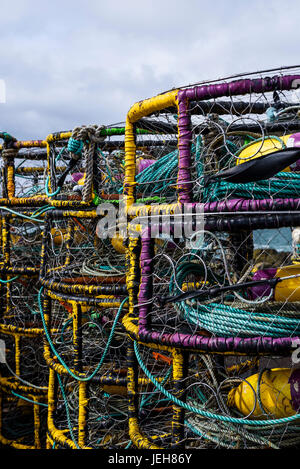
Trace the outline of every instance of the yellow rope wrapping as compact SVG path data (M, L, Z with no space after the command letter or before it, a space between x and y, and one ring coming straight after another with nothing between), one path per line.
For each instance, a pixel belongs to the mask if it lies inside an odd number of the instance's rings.
M15 196L15 192L14 175L14 166L8 166L7 169L7 187L8 197L9 199L14 197Z
M79 364L79 359L78 352L79 354L78 347L79 349L78 338L78 333L81 323L80 325L79 310L80 306L78 302L74 301L69 302L72 307L72 314L73 322L72 320L73 328L73 337L74 357L74 368L78 370Z
M184 392L180 383L183 378L184 372L184 360L183 353L173 349L172 356L173 354L173 362L172 360L173 368L173 382L175 387L178 382L179 384L180 390L172 393L178 398L181 399ZM172 432L175 439L174 441L175 447L180 443L180 435L183 423L182 414L182 408L174 404L173 405Z
M50 369L49 373L48 396L48 418L47 422L48 426L48 430L53 440L53 441L57 442L63 446L66 446L72 449L77 449L76 444L69 438L64 435L65 431L59 430L55 427L54 421L55 403L55 370Z
M19 398L10 398L9 393L12 390L22 392L22 394L26 394L28 398L33 400L39 402L45 401L46 395L47 394L35 396L30 394L32 388L25 386L21 386L16 382L7 384L6 387L4 383L5 378L1 377L0 388L0 443L3 445L12 447L16 449L41 449L40 428L40 406L37 404L32 404L34 416L34 429L33 427L35 445L30 445L22 444L16 440L12 440L8 439L2 435L2 405L3 393L8 393L8 398L13 401L17 402Z
M20 374L20 335L16 335L15 338L15 370L17 375L19 376Z
M36 449L41 449L40 432L40 407L38 404L34 404L33 406L34 416L34 431L35 445ZM34 400L33 396L32 398L31 396L32 400Z
M125 163L124 192L125 211L135 217L135 208L133 207L134 201L134 191L136 184L135 180L136 168L136 149L134 127L134 123L143 117L168 107L175 106L177 107L177 98L178 90L174 90L169 92L134 104L129 111L126 118L125 133Z
M2 398L4 394L7 401L18 402L18 398L11 397L11 392L16 392L35 402L43 402L47 401L47 397L48 387L44 387L34 388L28 385L23 384L17 377L12 376L8 377L0 376L0 397L1 401L0 426L0 443L18 449L40 449L41 445L40 430L41 432L40 411L40 404L30 404L33 414L33 430L34 445L29 445L23 444L18 440L12 440L5 438L2 434ZM15 160L17 154L6 160L6 179L7 197L0 198L0 205L7 206L33 206L32 210L27 211L28 215L32 214L36 208L48 200L45 196L15 197L15 185L14 181L15 173ZM5 336L13 336L15 345L14 350L15 373L18 377L21 373L22 343L22 337L41 337L44 333L43 328L33 327L22 327L11 324L4 323L0 323L0 332ZM11 214L8 216L1 216L0 220L1 238L1 248L2 258L0 264L0 268L5 268L7 272L12 272L5 277L8 280L15 276L14 271L14 266L10 258L10 251L13 246L14 240L11 234L10 219L18 219L17 215ZM13 315L12 305L11 282L1 286L2 295L5 297L4 314L4 318L10 320ZM46 146L46 141L19 141L14 143L14 148L18 149L22 148L39 147L41 148ZM45 169L27 166L26 167L18 168L17 173L31 174L36 170L41 173ZM36 268L27 266L25 271L35 273Z
M83 382L79 382L79 397L78 424L78 444L80 447L84 447L86 443L86 429L87 421L86 423L87 409L88 402L87 393L87 383Z
M127 377L127 385L129 400L128 410L130 415L128 424L129 426L129 435L134 445L139 449L163 449L162 447L152 443L157 439L162 439L171 435L168 433L164 433L147 437L143 435L140 429L137 417L131 415L135 415L136 411L135 405L134 403L136 394L141 391L143 378L139 378L136 380L135 370L129 365ZM167 350L172 353L173 365L175 364L175 371L173 371L173 379L178 380L182 379L182 353L178 352L176 349L162 346L158 346L155 344L144 344L140 342L143 345L150 349L157 350ZM180 413L176 406L173 406L174 415L172 421L172 428L174 417L176 418L178 412ZM159 382L163 381L164 377L160 377L156 380ZM138 384L138 390L136 387L136 381Z
M45 140L29 140L27 141L19 141L15 142L14 147L19 148L17 149L23 148L36 147L45 148L47 143Z
M50 369L51 379L49 374L48 407L48 429L54 441L72 448L76 450L76 446L70 438L66 437L62 430L58 430L55 425L54 420L55 398L54 385L55 379L54 374L57 373L69 377L69 373L63 365L59 363L57 358L51 356L51 350L48 342L44 341L44 357L46 362ZM77 301L66 299L58 293L46 289L44 303L44 315L47 328L49 325L49 316L47 312L47 302L51 300L62 300L72 305L72 311L71 315L73 318L73 344L75 353L74 368L70 368L72 372L80 377L85 377L85 374L78 369L78 356L76 356L76 351L78 348L78 331L80 324L78 313L78 307L89 305L88 301L79 300ZM78 417L78 447L87 449L86 443L87 431L87 414L88 398L87 396L88 382L79 382ZM97 298L101 299L110 300L103 305L103 309L107 307L119 307L121 302L112 295L98 295ZM107 392L126 391L125 386L118 386L118 380L116 380L116 386L104 386Z

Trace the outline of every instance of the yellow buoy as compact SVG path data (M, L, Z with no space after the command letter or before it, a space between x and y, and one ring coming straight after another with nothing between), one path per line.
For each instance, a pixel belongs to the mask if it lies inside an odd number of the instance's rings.
M274 296L275 301L279 301L284 302L286 301L291 302L300 301L300 277L290 278L285 280L279 281L275 287ZM296 264L292 264L294 265L285 266L278 268L275 277L279 278L284 277L292 276L300 274L300 266Z
M115 237L111 238L111 243L113 247L117 252L121 254L125 254L126 250L126 249L123 243L123 239L121 236L117 235Z
M252 280L264 280L276 278L286 278L276 283L274 290L273 300L280 302L293 302L300 301L300 265L296 263L291 265L279 267L274 267L263 269L253 269L252 272L254 274ZM261 295L266 296L271 292L271 287L265 286L255 286L251 288L251 293L255 299L261 296Z
M299 134L290 134L288 135L282 136L279 138L266 138L263 140L247 145L240 153L236 164L238 165L250 160L255 159L267 154L274 152L278 150L282 150L285 146L290 147L294 147L294 135L295 137ZM290 172L292 168L288 167L282 171ZM295 145L298 146L298 144Z
M289 380L293 370L289 368L277 368L269 370L265 370L262 374L259 382L259 373L253 375L247 378L238 387L231 389L228 395L228 406L237 408L243 415L248 416L251 412L251 417L276 418L281 418L295 415L296 411L293 406L291 394L291 385ZM258 396L260 399L261 404L260 406Z

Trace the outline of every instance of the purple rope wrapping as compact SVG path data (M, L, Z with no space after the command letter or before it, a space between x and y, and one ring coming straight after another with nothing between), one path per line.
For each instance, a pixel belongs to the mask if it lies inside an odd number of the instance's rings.
M152 240L150 236L150 229L146 229L145 232L147 231L146 238L144 238L144 231L142 237L142 245L141 252L140 263L142 274L140 282L139 294L138 296L139 300L139 304L144 303L143 298L148 298L152 293L152 282L153 262L151 258L151 246ZM148 305L143 305L139 307L140 314L139 315L139 327L147 329L148 319Z
M150 159L140 159L138 162L137 167L137 171L138 175L140 173L156 162L158 160Z
M290 90L293 86L293 82L300 80L300 75L289 75L285 76L277 76L254 79L246 79L225 83L210 85L204 85L178 91L178 127L179 131L178 142L179 155L178 160L178 175L177 179L178 191L178 198L180 203L186 203L191 202L191 193L192 187L190 169L192 164L190 144L192 139L191 122L189 112L189 101L193 101L209 99L214 99L220 97L242 95L249 93L260 93L277 90Z
M296 82L300 83L300 75L288 75L284 76L277 76L253 79L247 79L237 80L232 82L198 86L180 91L180 99L197 100L214 99L219 97L243 95L250 93L259 93L268 92L276 90L280 91L285 90L296 89L297 85L293 86L293 82Z
M257 211L260 212L270 211L274 212L283 211L293 211L300 210L300 198L293 199L293 198L263 199L259 200L253 199L245 199L239 198L237 199L231 199L211 202L201 203L195 202L187 204L185 208L187 213L195 212L202 213L206 213L247 212L253 212Z
M139 308L139 339L148 343L156 343L173 347L195 349L205 352L220 353L270 353L277 353L281 354L288 353L292 350L295 338L287 337L280 338L262 337L245 338L237 337L223 338L225 337L208 337L198 334L175 333L171 334L153 331L150 327L149 318L151 314L151 303L146 304L151 298L153 289L152 284L153 263L152 258L151 245L152 241L151 236L151 230L148 226L142 233L142 245L140 258L141 272L141 276L140 287L138 296Z
M72 180L75 182L77 182L84 177L84 173L80 172L76 172L76 173L71 174Z
M295 411L298 412L300 407L300 369L295 369L291 374L289 379L291 396L292 405Z
M248 289L248 292L250 295L251 300L256 300L254 299L265 297L270 295L272 290L271 286L269 284L265 284L263 285L257 285ZM265 279L272 279L274 278L276 274L278 269L276 268L267 268L265 269L257 270L254 274L252 278L253 281Z
M246 199L232 199L220 201L210 202L204 204L204 213L223 212L227 212L260 211L277 211L296 210L300 210L300 198L293 199L291 198L280 198L276 199L264 199L260 200Z
M291 351L293 341L291 337L281 338L262 337L248 338L241 338L205 337L200 335L179 333L169 334L152 331L148 328L148 318L151 311L151 305L143 304L150 300L152 292L152 276L153 268L151 254L151 240L149 227L142 234L141 267L141 281L138 299L140 304L139 311L139 334L141 340L178 347L200 349L205 352L262 353L287 353ZM190 118L188 112L188 104L190 100L199 100L212 99L225 96L243 95L249 93L259 93L277 90L288 90L292 88L294 80L300 80L300 75L292 75L288 76L276 76L250 80L250 79L239 80L229 83L210 85L205 85L178 91L178 122L179 134L178 147L179 151L178 174L177 180L180 203L190 203L192 186L190 174L191 158L190 145L192 134L190 127ZM223 212L232 211L232 212L277 210L297 210L300 205L300 199L274 199L255 200L233 199L228 201L214 202L204 204L204 213ZM194 208L198 204L191 204Z
M178 196L179 202L183 204L191 202L191 192L192 188L190 168L191 166L191 157L190 144L192 139L191 124L190 116L188 112L189 108L189 104L187 99L184 97L178 100L178 148L179 152L178 161L178 173L177 178ZM178 96L181 96L179 91Z

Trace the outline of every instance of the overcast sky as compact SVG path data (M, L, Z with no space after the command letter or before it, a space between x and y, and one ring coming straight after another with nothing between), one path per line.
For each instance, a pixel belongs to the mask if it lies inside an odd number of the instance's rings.
M77 125L94 123L107 124L124 121L128 110L135 102L176 86L217 78L231 74L300 63L299 45L300 41L300 0L204 0L137 0L71 0L24 0L1 0L0 43L1 78L6 82L6 104L0 104L1 115L0 128L14 134L18 139L41 138L54 131L71 129Z

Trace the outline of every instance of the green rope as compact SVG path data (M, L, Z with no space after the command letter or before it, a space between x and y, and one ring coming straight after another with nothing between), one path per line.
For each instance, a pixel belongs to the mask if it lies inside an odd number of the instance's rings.
M57 377L61 391L63 398L66 411L67 420L68 426L72 441L73 441L77 448L77 449L81 449L80 448L75 438L73 433L71 421L69 412L69 408L63 385L60 377L58 373L57 372Z
M72 377L77 380L85 382L90 380L94 377L101 367L107 354L108 350L114 334L115 329L123 308L124 304L128 301L128 297L123 300L115 317L103 354L99 363L94 371L90 376L86 377L80 377L73 373L68 366L64 361L55 348L46 325L43 310L41 297L44 286L39 290L38 299L39 309L44 329L47 340L53 353L57 358L61 364Z
M236 418L228 416L224 416L207 411L201 409L190 405L184 402L177 398L165 389L155 378L146 367L141 358L138 348L138 343L134 340L134 350L139 364L141 368L145 374L151 381L155 386L158 389L168 398L174 402L178 406L202 416L211 419L218 420L218 421L235 423L243 425L258 426L274 425L278 424L287 423L299 419L299 413L292 416L278 419L268 420L249 420L242 418Z
M177 306L183 313L184 319L194 324L199 325L212 333L226 337L231 337L235 335L244 336L268 335L274 337L284 337L288 336L299 335L300 331L300 323L299 318L292 318L260 312L252 312L232 307L224 304L212 303L204 305L197 302L195 308L191 305L182 302Z
M48 405L47 404L32 400L15 392L12 390L11 389L11 393L17 397L22 399L23 400L33 404L36 404L41 406L48 407Z
M32 221L32 220L37 222L44 223L44 221L34 217L35 216L28 216L24 214L17 212L4 206L0 206L0 210L4 210L15 215L25 219L28 219Z
M61 187L58 187L56 191L54 193L50 193L48 189L49 181L49 174L46 179L45 186L45 192L48 198L49 197L53 197L59 193L61 189ZM66 148L67 147L63 147L55 159L55 163L60 160L61 157Z
M225 199L238 197L245 198L253 198L259 200L267 197L282 198L295 198L299 197L300 189L300 174L292 172L280 172L275 177L268 180L263 180L255 183L237 184L224 181L220 181L208 183L203 189L202 200L204 202L211 202Z
M5 284L9 283L19 278L21 276L19 275L16 276L10 279L6 280L4 280L0 279L0 283Z

